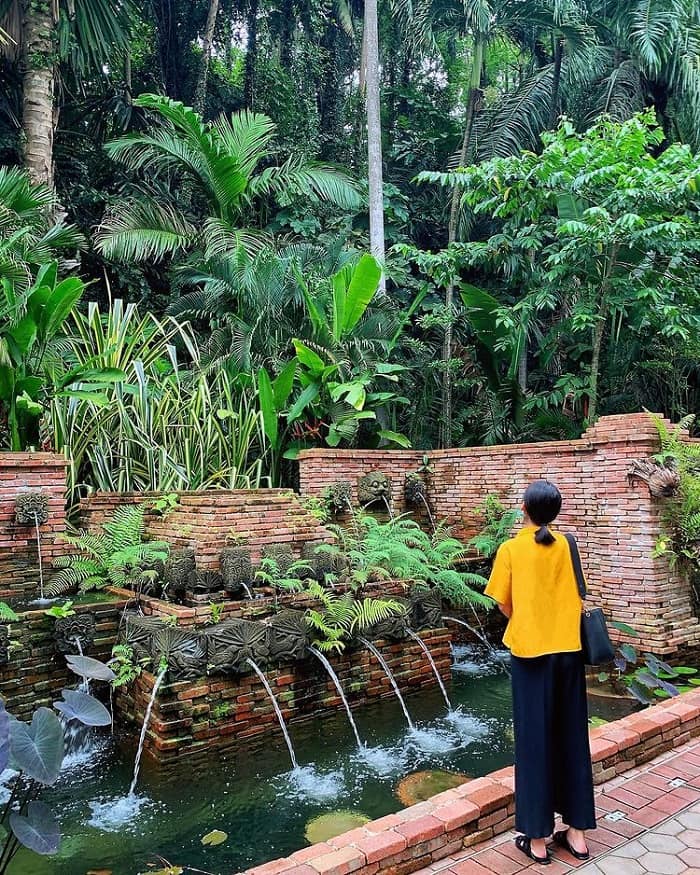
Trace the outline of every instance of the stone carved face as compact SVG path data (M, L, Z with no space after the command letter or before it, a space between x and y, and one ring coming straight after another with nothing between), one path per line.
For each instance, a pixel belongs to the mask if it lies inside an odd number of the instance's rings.
M404 486L404 495L407 506L420 506L427 501L427 490L425 482L418 474L410 473L406 475Z
M10 631L9 626L3 625L0 628L0 666L4 666L9 662L10 644Z
M250 673L252 670L246 660L250 658L259 666L265 665L268 659L269 651L267 628L263 623L240 619L232 619L205 630L202 636L206 639L207 657L210 673L230 675Z
M71 616L57 619L54 628L54 635L56 646L60 653L73 654L79 654L80 650L77 644L78 640L84 653L94 644L96 620L93 613L82 613Z
M15 522L19 525L43 525L48 521L49 515L49 496L43 491L28 491L19 493L15 500Z
M393 598L392 600L399 602L404 606L405 610L403 614L392 615L387 619L374 624L363 633L363 637L373 640L383 639L393 641L399 641L405 639L408 635L408 623L409 619L408 610L408 603L401 599Z
M332 574L337 572L337 557L328 552L318 549L322 546L323 542L314 541L316 542L305 542L302 547L301 557L304 562L308 563L311 569L310 573L307 575L317 580L323 580L327 574Z
M248 548L225 548L220 555L220 568L225 590L230 593L241 597L244 593L244 585L249 586L253 579L253 570L250 551Z
M223 578L218 572L212 571L195 571L190 574L188 582L188 590L196 594L207 594L221 591L223 588Z
M346 480L342 480L334 483L327 488L325 495L328 505L333 512L336 513L352 510L352 485L350 481Z
M267 625L269 656L271 660L288 662L302 659L306 657L309 640L308 628L302 611L284 610L270 618Z
M124 639L125 643L133 649L134 658L138 661L151 658L152 644L152 638L155 631L163 626L162 620L154 617L145 617L127 613L125 626Z
M182 596L186 589L191 574L196 570L195 553L193 548L185 548L180 550L173 551L165 564L164 576L165 588L166 593L172 597Z
M378 502L384 504L384 502L390 503L392 494L390 477L378 471L375 471L363 476L358 483L358 499L360 504L364 506Z
M433 629L444 626L442 600L439 590L416 589L410 595L411 626L414 630Z
M294 556L291 544L270 544L263 547L261 553L263 559L270 559L276 562L280 572L284 574L294 561Z
M203 636L198 632L161 625L153 633L151 641L151 653L154 669L158 670L162 660L166 659L168 666L168 674L172 680L191 680L204 676L206 672L207 663L206 658L206 643Z

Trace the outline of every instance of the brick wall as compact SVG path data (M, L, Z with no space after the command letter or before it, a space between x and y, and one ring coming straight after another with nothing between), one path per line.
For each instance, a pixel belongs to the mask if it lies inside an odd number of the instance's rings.
M224 750L235 747L241 739L249 739L279 731L273 707L256 675L247 675L239 678L211 677L192 682L183 681L162 685L158 692L144 748L160 762L202 753L211 749ZM325 710L337 710L342 704L336 690L319 661L310 657L304 661L266 671L267 679L280 704L286 723L306 719ZM329 657L352 707L393 694L389 681L375 659L367 650L359 649ZM395 644L376 642L403 692L416 691L434 686L435 678L425 655L417 642L409 640ZM155 680L153 674L144 671L128 689L121 690L117 697L117 710L123 720L138 727L142 725ZM449 678L451 659L449 629L436 629L419 633L429 648L442 677Z
M53 701L59 698L61 690L67 686L75 686L78 679L74 673L68 670L64 654L57 651L53 634L55 619L46 616L42 611L28 611L22 615L20 621L12 624L10 638L14 645L10 653L10 661L0 669L0 694L7 709L16 717L23 720L31 720L32 713L40 706L50 706ZM75 608L77 614L92 612L96 617L96 634L93 644L85 647L85 655L106 661L111 657L112 644L116 643L120 617L126 601L79 606Z
M66 484L65 471L67 463L64 457L49 453L0 453L0 598L11 595L26 596L39 596L39 577L36 532L34 526L18 525L15 521L15 501L18 494L24 491L43 491L49 495L49 519L40 529L43 555L46 567L63 548L57 537L65 531L65 492Z
M523 491L530 480L545 477L557 483L565 499L559 523L562 530L577 533L592 598L614 619L630 624L640 635L637 644L664 656L700 646L700 625L693 611L689 581L660 558L650 556L661 529L661 503L651 498L646 483L628 481L627 473L630 459L647 457L658 451L657 431L648 414L603 417L577 441L450 449L430 452L429 501L436 519L448 521L457 536L466 540L477 532L482 524L476 509L488 494L497 493L508 506L519 506ZM392 477L395 511L404 512L403 487L405 475L420 468L423 452L396 450L363 451L317 449L300 454L300 491L303 496L321 496L327 487L340 480L350 480L356 491L358 477L376 469Z
M149 511L146 522L149 538L167 541L172 548L191 546L195 548L199 566L206 568L217 568L222 547L233 545L232 537L251 549L254 561L259 559L262 546L269 544L291 543L299 552L303 543L307 541L332 542L332 536L302 505L297 495L289 490L260 489L256 490L214 490L178 493L180 503L164 516ZM139 503L157 498L160 494L146 493L96 493L82 500L79 511L79 525L93 530L111 516L119 505Z

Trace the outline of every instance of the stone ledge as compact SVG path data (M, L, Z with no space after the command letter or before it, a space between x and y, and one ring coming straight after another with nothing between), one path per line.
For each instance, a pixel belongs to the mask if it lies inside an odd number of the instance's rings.
M318 875L344 875L351 872L368 875L383 871L407 873L416 871L455 852L455 848L468 847L513 828L514 797L513 767L508 767L435 796L429 800L385 816L321 844L302 849L289 857L275 860L247 870L246 875L270 875L314 873ZM667 750L681 746L694 736L700 736L700 690L690 692L619 720L591 730L591 753L595 784L603 783L655 757L661 745Z

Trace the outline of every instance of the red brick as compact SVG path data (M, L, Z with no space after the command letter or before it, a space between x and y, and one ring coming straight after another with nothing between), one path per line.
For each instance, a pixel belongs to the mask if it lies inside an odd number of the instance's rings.
M308 860L308 864L320 875L346 875L359 869L365 864L365 858L363 853L356 848L347 847L339 849L327 854Z
M434 838L445 832L445 824L434 816L428 815L410 820L396 826L396 831L405 837L409 846Z
M399 853L407 846L407 837L393 830L388 830L381 833L364 837L357 842L358 849L364 853L368 864L380 861Z
M459 827L475 821L479 818L480 812L480 808L472 802L468 800L460 800L441 806L435 809L433 816L444 823L445 828L448 832Z

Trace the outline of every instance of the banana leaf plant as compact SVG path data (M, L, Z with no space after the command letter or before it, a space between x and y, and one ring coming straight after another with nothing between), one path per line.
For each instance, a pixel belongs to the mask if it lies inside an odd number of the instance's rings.
M320 445L337 446L343 441L352 441L363 421L377 421L379 411L391 403L407 403L386 385L398 382L398 374L405 368L381 360L391 354L392 334L382 335L369 311L378 293L381 268L371 255L363 255L356 264L348 264L331 277L327 287L311 290L301 275L296 276L303 295L309 322L308 336L293 338L295 356L274 381L263 368L258 375L258 387L266 434L272 446L286 458L296 458L300 449ZM405 436L380 427L375 429L375 441L408 446Z
M63 700L54 703L55 710L42 706L33 713L31 723L26 723L11 716L0 700L0 774L9 768L9 797L0 814L0 875L5 875L21 845L39 855L52 855L58 852L60 844L60 830L58 820L49 806L37 798L45 787L54 786L59 780L65 752L64 725L55 712L62 713L64 721L73 721L90 727L105 727L111 724L111 715L102 703L85 690L87 679L103 681L114 679L114 674L108 666L98 660L71 656L68 662L69 668L84 679L80 689L66 689L62 691Z
M79 302L85 290L85 284L77 276L59 280L57 262L50 262L40 268L32 285L26 289L19 288L8 278L0 282L0 404L6 419L10 450L19 451L38 442L39 422L50 397L83 397L98 403L106 400L99 390L108 384L121 381L124 376L121 371L109 368L95 368L90 365L72 368L62 360L60 343L66 320Z

